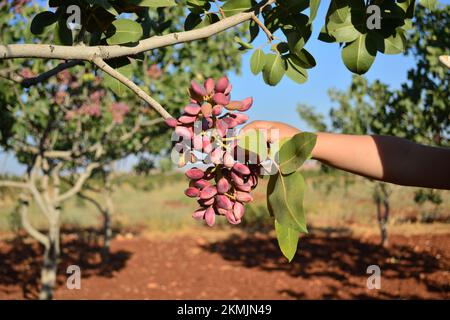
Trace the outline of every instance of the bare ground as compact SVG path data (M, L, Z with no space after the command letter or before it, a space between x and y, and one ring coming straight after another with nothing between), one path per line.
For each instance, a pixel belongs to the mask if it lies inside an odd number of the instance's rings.
M315 299L319 298L332 299L450 299L450 234L399 236L391 236L389 248L380 248L378 236L355 237L348 234L315 232L301 239L297 256L289 265L281 255L274 237L259 233L225 233L211 237L211 233L195 233L174 236L169 234L151 237L126 235L120 235L113 240L111 257L109 265L101 264L98 246L92 233L66 230L63 239L63 254L55 299ZM38 244L28 238L19 237L0 242L0 299L35 299L38 291L38 278L42 251ZM65 271L69 264L78 264L82 271L82 288L78 290L68 290L65 285L66 278ZM382 270L381 290L366 289L367 266L377 264Z

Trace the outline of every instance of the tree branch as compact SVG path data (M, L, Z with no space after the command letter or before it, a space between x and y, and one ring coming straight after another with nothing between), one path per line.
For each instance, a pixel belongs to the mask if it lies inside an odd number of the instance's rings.
M27 200L23 199L23 196L21 196L21 201L19 209L21 218L22 225L23 227L29 235L44 245L45 247L49 247L49 241L47 237L32 226L28 218L28 205L29 205Z
M84 62L81 60L72 60L70 61L58 64L57 66L52 69L45 72L35 77L31 78L26 78L20 83L23 87L27 88L33 85L43 82L53 76L64 70L74 67L74 66L82 64Z
M119 81L133 91L137 95L146 102L154 109L165 119L172 117L160 104L149 95L142 90L142 89L129 79L113 68L106 63L103 59L99 57L92 58L93 63L99 67L103 71Z
M132 47L119 45L107 46L81 46L79 47L48 44L22 44L0 45L0 59L23 58L41 58L71 60L82 60L91 61L96 57L103 59L108 59L126 56L134 55L154 49L163 47L202 39L207 38L240 24L253 18L254 11L239 13L223 19L215 23L205 27L189 31L172 33L161 36L154 36L140 41L137 45ZM267 2L256 7L255 10L259 12L262 8L275 2L275 0L268 0Z
M100 166L100 163L95 162L88 165L85 171L86 172L81 173L78 179L75 183L72 188L71 188L67 191L56 198L55 202L61 202L66 200L79 192L85 182L90 176L93 170Z
M5 181L0 181L0 187L9 187L18 188L29 189L30 185L29 184L24 182L19 182L15 181L3 180Z

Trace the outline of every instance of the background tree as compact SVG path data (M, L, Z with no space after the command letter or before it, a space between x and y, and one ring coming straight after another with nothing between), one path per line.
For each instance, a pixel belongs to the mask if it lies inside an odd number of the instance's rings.
M27 166L27 172L23 182L1 181L0 185L23 188L25 192L21 198L22 221L27 231L45 246L45 257L42 272L42 287L41 298L50 298L55 281L60 248L59 240L61 208L64 201L78 194L91 201L81 189L96 170L104 176L103 193L106 204L97 206L104 217L104 258L107 254L111 232L111 187L107 166L118 159L124 158L131 154L160 152L170 146L169 136L161 118L155 118L156 112L122 89L119 83L88 73L83 66L75 66L70 73L66 68L43 83L27 88L29 84L37 80L35 74L42 73L51 66L51 62L43 63L39 60L4 61L3 75L14 82L1 81L2 118L5 122L1 129L2 147L14 153L19 161ZM224 34L214 41L206 40L179 49L163 50L157 54L146 54L142 63L129 63L132 74L145 76L146 82L156 90L162 100L170 96L172 103L169 110L176 111L182 107L182 93L173 89L188 85L189 79L197 76L196 65L209 63L215 76L230 68L239 72L240 61L235 48L223 49L223 44L229 40L230 35ZM26 34L27 20L36 7L21 7L21 17L13 27L8 22L16 15L13 9L9 10L10 16L2 16L2 28L16 32L2 32L3 37L9 37L16 41ZM47 236L32 227L27 218L27 207L29 203L27 192L31 194L48 220L49 230ZM200 54L207 47L220 59L215 62ZM40 36L53 37L48 30ZM67 189L61 192L61 179ZM133 108L129 105L139 105Z
M416 17L413 22L414 28L409 34L405 54L413 54L416 66L407 72L408 81L402 84L401 89L392 90L378 79L370 85L366 79L358 76L353 76L351 85L346 91L330 90L329 95L332 101L338 104L338 108L331 108L329 115L332 124L327 125L323 115L315 113L313 109L301 104L298 109L300 116L313 128L320 131L333 131L342 133L392 135L409 139L421 143L442 146L448 146L449 128L450 99L448 90L449 80L447 68L439 64L438 57L446 53L450 45L450 39L448 33L450 31L449 6L442 6L431 11L419 5L416 10ZM375 181L373 198L377 207L377 215L381 232L382 244L387 244L387 225L390 209L389 199L390 191L387 184ZM415 197L419 203L427 200L437 204L441 202L438 191L419 190Z
M0 3L2 11L0 18L2 41L0 46L1 76L15 82L17 86L1 82L2 100L1 140L5 149L13 151L21 163L27 164L27 172L23 182L2 181L1 185L19 187L31 193L49 222L49 231L47 236L28 226L28 230L46 247L43 274L43 298L50 297L55 281L57 262L59 254L59 226L62 203L79 192L92 173L113 161L142 151L157 152L167 146L166 128L156 124L158 116L168 120L181 105L180 89L191 78L201 79L200 73L213 76L235 66L237 57L228 38L211 37L234 27L233 40L242 49L253 49L251 43L262 29L268 43L254 51L251 60L252 73L262 72L264 82L275 86L285 75L300 84L307 80L307 69L314 67L316 63L312 55L304 48L311 35L312 21L316 18L320 0L253 1L249 0L208 1L204 0L190 0L179 4L172 0L128 0L124 1L60 0L49 0L49 10L42 11L36 4L29 6L28 1L6 0ZM415 5L413 0L392 1L332 0L329 5L320 39L325 41L343 44L342 57L347 69L359 74L366 73L378 52L399 54ZM385 23L381 29L369 30L365 23L368 17L367 7L374 3L380 6ZM72 187L61 192L60 179L62 171L69 171L77 174ZM246 30L245 36L250 43L242 39L240 25ZM433 1L421 1L430 6ZM190 13L184 18L186 7ZM138 97L144 104L136 104ZM56 66L54 60L63 60ZM273 36L276 31L282 38ZM183 43L183 47L174 46Z

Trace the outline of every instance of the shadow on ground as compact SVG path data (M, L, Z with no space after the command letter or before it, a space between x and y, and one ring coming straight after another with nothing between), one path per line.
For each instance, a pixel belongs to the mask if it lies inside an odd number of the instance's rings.
M82 278L87 278L94 276L112 277L113 272L124 268L128 259L131 257L131 252L123 250L110 253L108 263L103 263L101 257L101 235L98 230L92 228L88 229L65 228L61 231L62 245L62 251L58 271L57 286L63 285L67 278L66 270L69 265L77 265L83 270L82 274ZM23 234L18 234L15 238L1 243L0 252L0 285L3 289L0 288L4 292L20 284L24 299L34 299L38 298L40 274L43 252L43 247L35 241Z
M327 299L340 298L339 290L343 288L351 293L353 287L356 291L349 297L360 299L375 298L399 298L395 294L391 294L385 290L380 290L375 296L364 294L356 289L355 282L361 290L361 279L368 278L367 267L374 264L381 267L383 281L398 281L408 279L408 281L425 283L425 291L434 292L443 297L447 297L450 291L447 274L450 269L450 262L448 258L439 254L428 252L423 247L418 249L413 237L391 237L391 245L385 248L379 246L377 236L365 240L354 237L348 229L315 229L307 236L302 237L299 243L299 250L291 263L287 263L286 259L282 257L276 238L259 233L249 233L245 235L234 234L226 239L201 246L204 250L221 255L226 260L248 268L255 268L269 272L283 272L294 278L299 277L312 283L318 280L323 283L338 283L338 286L328 285L328 293L324 293L321 297ZM308 298L304 291L295 291L291 289L278 291L296 299ZM414 294L410 294L401 298L411 299L422 298ZM440 279L435 281L435 273L439 274ZM427 241L423 239L422 243Z

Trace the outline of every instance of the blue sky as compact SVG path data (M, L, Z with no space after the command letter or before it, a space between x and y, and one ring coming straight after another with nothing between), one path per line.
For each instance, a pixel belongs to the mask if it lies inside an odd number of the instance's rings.
M250 72L249 61L252 51L247 52L243 56L241 75L232 74L228 75L233 85L233 98L238 99L253 96L255 105L247 112L252 120L267 120L282 121L305 130L309 129L298 117L296 108L299 103L304 103L315 107L318 112L327 113L331 106L327 93L329 88L345 89L349 86L352 74L346 68L341 60L340 47L336 44L323 43L317 39L327 8L325 0L320 7L318 16L313 25L313 34L306 47L316 59L317 65L314 69L309 70L309 80L304 84L300 85L293 82L286 77L275 87L270 87L263 82L262 75L255 76ZM397 89L406 79L406 73L414 64L412 57L406 57L402 55L388 55L378 54L373 65L365 76L371 81L379 79ZM12 156L1 152L0 157L0 173L9 172L19 174L23 171ZM261 31L256 42L256 46L265 41L264 35ZM131 159L121 165L124 169L130 166L135 160ZM450 4L450 0L441 0L441 3Z

